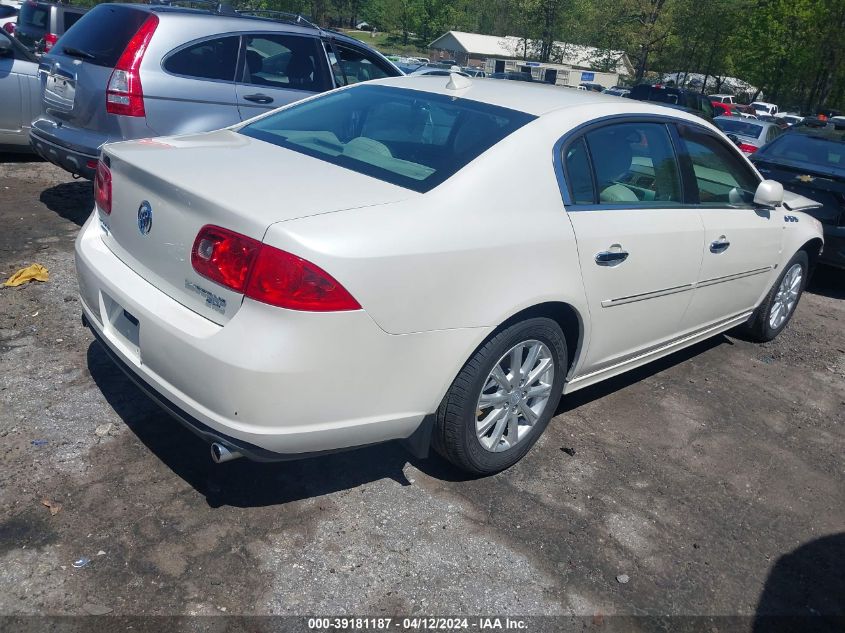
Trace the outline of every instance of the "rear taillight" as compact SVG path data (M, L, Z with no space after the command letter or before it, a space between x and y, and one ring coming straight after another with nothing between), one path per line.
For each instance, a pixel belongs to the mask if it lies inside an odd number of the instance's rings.
M108 113L121 115L138 117L145 116L144 102L139 70L144 54L160 20L155 14L151 14L141 25L137 32L130 40L117 62L109 80L106 93L106 109Z
M16 26L14 22L7 22L7 23L3 25L3 29L9 34L14 34L15 29L15 25Z
M44 36L44 52L50 51L59 39L58 35L51 33L49 33Z
M295 310L325 312L334 311L359 310L360 305L339 282L319 267L301 258L226 229L209 225L201 229L194 243L191 255L192 265L199 274L252 299L275 306Z
M319 267L303 259L265 244L260 251L249 279L246 294L250 298L276 306L296 310L325 312L332 311L358 310L361 306L340 283Z
M751 154L757 151L758 149L757 147L749 144L744 143L740 143L738 147L743 152L747 154Z
M112 176L109 168L101 159L97 164L94 182L94 196L97 207L103 212L108 215L112 212Z
M248 276L262 243L258 241L217 226L207 225L201 229L194 243L191 255L192 266L199 274L241 294L245 291Z

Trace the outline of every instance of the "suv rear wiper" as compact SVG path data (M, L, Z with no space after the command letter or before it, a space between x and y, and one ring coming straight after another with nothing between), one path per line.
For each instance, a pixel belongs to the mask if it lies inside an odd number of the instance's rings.
M70 56L93 60L96 59L96 56L88 52L74 47L69 47L65 46L61 48L65 54Z

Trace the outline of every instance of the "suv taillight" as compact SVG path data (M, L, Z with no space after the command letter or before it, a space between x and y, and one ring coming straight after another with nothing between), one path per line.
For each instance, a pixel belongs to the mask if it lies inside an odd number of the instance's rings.
M16 24L13 22L8 22L3 25L3 29L9 34L12 35L14 34Z
M344 287L326 272L314 264L296 256L224 228L208 225L202 228L196 238L191 253L191 261L194 269L202 276L255 300L275 306L293 310L324 312L358 310L360 306Z
M745 143L740 143L738 147L743 152L747 154L751 154L757 151L758 147Z
M108 113L129 116L141 117L145 115L143 92L140 79L139 69L148 45L160 21L156 15L151 14L141 25L129 42L117 62L109 80L106 93L106 109Z
M44 41L43 48L44 52L49 52L53 47L59 39L58 35L51 33L49 33L44 36Z
M95 203L100 210L107 215L110 215L112 208L112 178L109 166L101 159L97 164L94 182L94 191Z

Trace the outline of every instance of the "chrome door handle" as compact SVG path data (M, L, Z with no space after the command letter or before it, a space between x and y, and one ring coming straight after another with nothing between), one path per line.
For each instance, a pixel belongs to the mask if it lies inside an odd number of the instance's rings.
M257 94L252 94L243 96L243 99L253 102L261 104L269 104L273 102L273 98L267 95L259 93L255 93Z
M629 252L620 249L620 250L598 252L595 256L595 261L597 265L604 266L615 266L620 264L626 260L629 255Z
M717 254L723 252L730 246L730 242L726 238L723 234L720 238L710 243L710 251Z

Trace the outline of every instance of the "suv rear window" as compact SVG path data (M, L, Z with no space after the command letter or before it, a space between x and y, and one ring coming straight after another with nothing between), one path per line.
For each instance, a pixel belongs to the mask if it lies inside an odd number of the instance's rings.
M40 5L35 3L27 2L22 5L18 18L19 25L25 26L31 29L39 29L46 32L49 24L49 19L50 5Z
M18 13L18 9L7 5L0 5L0 18L4 18L16 16Z
M99 66L114 67L129 41L150 13L127 6L109 4L96 6L79 19L74 28L61 37L59 48L73 48L91 55L90 59L86 56L85 61Z
M240 133L270 143L418 192L426 192L444 181L493 145L535 118L526 113L449 96L391 87L366 85L333 92L272 114L241 128Z

